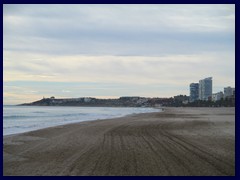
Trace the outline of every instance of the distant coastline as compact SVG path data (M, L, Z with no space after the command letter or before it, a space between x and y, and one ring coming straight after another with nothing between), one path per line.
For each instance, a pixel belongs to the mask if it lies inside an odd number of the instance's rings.
M90 97L72 98L61 99L57 99L54 97L48 98L44 98L40 100L29 103L19 104L21 106L73 106L94 107L160 107L160 98L151 98L132 96L134 97L121 97L117 99L99 99Z
M18 104L18 106L68 106L91 107L153 107L157 108L168 107L235 107L235 98L230 98L222 99L217 101L205 100L197 100L193 102L189 102L189 96L183 95L180 95L168 98L164 98L154 97L154 98L134 96L129 96L121 97L113 99L100 99L91 97L69 98L56 98L53 96L49 98L43 98L39 100L29 103Z

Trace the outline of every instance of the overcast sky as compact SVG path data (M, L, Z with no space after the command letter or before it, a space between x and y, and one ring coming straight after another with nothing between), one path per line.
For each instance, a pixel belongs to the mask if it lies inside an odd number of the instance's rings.
M88 96L100 98L126 96L169 97L180 94L189 95L189 84L207 77L213 77L213 92L223 91L226 86L235 86L235 5L224 4L220 5L165 5L161 4L155 5L46 5L3 5L3 64L4 104L15 104L34 101L44 97L56 96L56 98L69 97L83 97Z

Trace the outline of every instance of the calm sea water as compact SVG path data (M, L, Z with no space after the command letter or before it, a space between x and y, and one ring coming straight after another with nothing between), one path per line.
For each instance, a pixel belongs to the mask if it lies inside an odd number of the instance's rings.
M44 106L46 107L38 106L3 106L3 135L7 135L25 132L54 126L72 123L78 122L95 120L100 119L112 118L124 116L135 113L158 112L160 111L160 109L146 108L130 108L96 107L50 107Z

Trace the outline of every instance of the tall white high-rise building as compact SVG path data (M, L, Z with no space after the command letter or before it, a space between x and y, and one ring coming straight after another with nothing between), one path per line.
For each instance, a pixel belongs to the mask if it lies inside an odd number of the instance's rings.
M202 100L207 100L211 99L212 95L212 77L210 77L200 80L199 81L199 99Z
M224 98L230 97L235 94L235 88L233 88L229 86L227 87L225 87L224 90Z

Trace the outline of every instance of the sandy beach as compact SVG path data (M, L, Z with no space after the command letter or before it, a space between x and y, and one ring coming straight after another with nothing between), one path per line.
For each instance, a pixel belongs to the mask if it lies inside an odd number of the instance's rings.
M165 112L138 114L132 115L120 118L77 123L38 130L26 133L14 135L4 136L3 141L3 175L54 175L58 176L99 175L127 175L146 176L150 175L157 176L231 176L235 175L235 108L165 108Z

